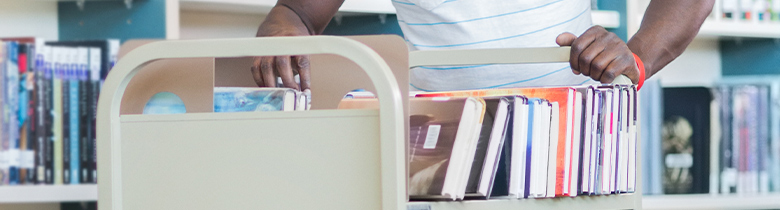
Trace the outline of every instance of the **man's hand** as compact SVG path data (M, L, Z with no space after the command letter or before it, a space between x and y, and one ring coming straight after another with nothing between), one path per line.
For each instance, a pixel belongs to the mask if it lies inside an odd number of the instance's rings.
M269 13L258 29L256 36L261 37L286 36L305 36L321 34L328 23L338 10L344 0L278 0L276 5ZM294 56L280 56L256 57L251 68L252 75L258 86L263 87L276 87L277 77L281 77L282 83L286 87L304 91L310 90L310 77L309 58L305 55L296 55ZM294 77L297 73L300 77L300 87L296 82Z
M255 57L251 71L254 79L258 86L263 87L276 87L277 83L277 77L281 77L283 83L285 87L300 90L306 90L310 88L310 73L308 56L269 56L267 57ZM267 20L260 26L256 35L258 37L285 36L306 36L310 35L308 30L297 15L286 7L276 7L272 10L273 16L269 15ZM295 75L300 75L300 87L294 79Z
M634 84L637 84L639 79L639 71L631 50L616 34L609 32L600 26L594 26L589 29L579 37L569 33L564 33L558 36L556 40L557 44L561 46L571 46L570 64L574 74L582 74L590 77L594 80L604 83L610 83L618 76L622 74L628 76Z

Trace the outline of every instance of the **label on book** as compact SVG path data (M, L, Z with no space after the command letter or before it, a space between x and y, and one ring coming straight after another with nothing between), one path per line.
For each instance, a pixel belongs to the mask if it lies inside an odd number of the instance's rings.
M11 149L7 152L6 156L7 155L8 166L14 167L19 166L20 166L20 151L17 149Z
M34 167L34 163L35 155L34 151L30 150L24 150L26 151L21 151L20 167L23 168L31 169Z
M407 205L407 210L430 210L432 209L430 204L409 204L411 205Z
M6 168L8 168L8 157L7 152L0 152L0 170L2 170Z
M666 155L665 160L666 167L671 168L688 168L692 167L693 163L693 158L691 154L684 153L681 153L677 154L670 154Z
M423 144L423 149L435 149L436 145L438 141L439 135L441 129L441 125L429 125L424 145Z
M434 97L430 99L433 101L449 101L450 99L450 97Z

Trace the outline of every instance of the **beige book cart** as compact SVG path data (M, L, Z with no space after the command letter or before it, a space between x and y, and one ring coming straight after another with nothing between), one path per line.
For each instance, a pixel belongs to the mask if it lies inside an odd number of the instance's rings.
M569 48L462 50L409 52L402 38L395 36L370 36L348 37L314 36L154 42L139 46L121 58L105 81L98 106L97 134L99 209L106 210L164 209L169 210L220 209L399 209L467 210L538 209L641 209L641 194L598 196L584 196L572 198L443 202L409 202L406 193L406 145L409 68L413 66L512 63L567 62ZM313 97L312 110L301 112L273 112L213 113L213 86L254 86L249 67L253 56L298 55L311 54ZM184 101L188 113L165 115L140 115L142 107L152 94L161 91L174 92ZM380 110L333 110L346 92L358 88L364 88L376 93L380 101Z

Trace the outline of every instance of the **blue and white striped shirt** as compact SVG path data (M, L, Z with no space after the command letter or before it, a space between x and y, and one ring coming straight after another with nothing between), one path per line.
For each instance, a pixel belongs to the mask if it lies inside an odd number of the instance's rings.
M570 32L579 36L591 26L590 1L582 0L494 0L490 1L480 0L392 0L397 12L398 20L407 42L412 50L489 48L509 48L548 47L557 46L555 37L564 32ZM411 86L417 90L432 91L554 85L574 85L594 82L587 77L573 74L567 62L548 64L501 65L445 66L415 68L411 72Z

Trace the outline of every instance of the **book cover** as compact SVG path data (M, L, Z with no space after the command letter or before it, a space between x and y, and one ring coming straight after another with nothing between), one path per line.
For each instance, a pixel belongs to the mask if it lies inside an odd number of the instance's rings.
M566 167L566 162L571 160L566 158L566 151L571 151L571 147L573 143L574 128L570 122L573 120L574 110L573 106L575 98L575 89L571 87L552 87L548 88L523 88L501 89L472 90L468 91L434 92L417 94L416 97L463 97L470 96L474 97L497 96L507 96L522 95L527 97L542 98L559 104L560 114L558 121L558 129L557 149L549 150L556 159L556 169L555 192L556 196L568 196L568 190L564 191L564 183L570 182L566 175L569 168Z
M54 162L53 158L55 150L54 145L54 135L53 126L54 122L53 103L53 88L54 72L57 66L54 65L58 63L57 51L55 54L55 48L46 46L44 48L44 76L40 84L42 93L40 97L42 102L42 112L43 114L41 122L43 127L39 137L39 154L37 155L40 161L39 162L37 171L38 177L38 183L45 183L49 184L53 183L54 177L53 171L52 171Z
M214 112L240 112L263 111L295 111L296 97L300 92L287 88L242 88L214 87Z
M63 98L63 102L68 104L67 109L63 110L68 113L68 118L63 119L67 122L68 127L62 129L68 129L67 135L70 141L68 147L70 147L70 153L65 155L70 155L70 165L64 166L70 168L70 184L76 184L80 183L80 163L81 159L80 150L81 146L80 139L80 116L81 118L79 101L81 81L78 80L82 65L86 66L86 58L88 52L86 48L71 48L69 67L66 73L66 77L69 82L68 85L62 88L68 88L68 93L67 97Z
M52 94L52 128L51 126L52 138L51 140L53 145L51 160L51 168L47 168L47 174L52 173L52 180L47 180L47 183L62 184L64 175L69 175L69 173L63 173L63 170L69 168L63 168L64 158L69 158L69 156L64 156L65 152L63 149L69 149L69 147L63 147L63 131L65 131L63 128L64 115L63 110L63 80L65 68L67 68L67 54L68 48L60 47L55 47L53 50L54 57L55 56L51 90Z
M5 76L4 78L5 86L3 117L3 130L5 134L3 135L4 147L6 152L7 168L4 176L2 180L3 184L18 184L18 163L19 159L18 136L19 138L18 111L19 83L19 46L17 42L8 42L7 47L8 61L5 70Z
M665 165L664 174L664 194L701 193L709 193L709 151L710 105L713 98L709 89L704 87L688 87L684 88L663 88L664 105L663 144L663 156Z
M87 131L87 146L85 151L87 151L87 163L82 164L87 167L87 183L97 183L96 134L96 118L98 98L100 91L100 70L103 65L101 58L103 54L100 48L94 47L89 47L89 74L87 98L88 100L87 110L88 116L86 125Z
M61 62L61 70L59 71L60 91L60 98L55 98L55 109L59 104L60 108L59 111L55 110L55 112L61 116L57 121L61 127L55 131L60 134L56 137L61 144L61 165L55 165L56 171L61 174L61 182L67 184L72 183L72 177L71 165L73 157L71 151L73 150L71 140L70 130L71 114L70 104L71 82L71 73L74 63L74 48L66 47L68 48L63 48L63 59ZM56 155L55 158L59 158Z
M485 104L484 100L473 98L435 98L414 98L410 100L409 155L409 183L408 192L411 199L462 199L464 195L471 168L476 152L477 139L482 126L482 120L485 110ZM343 99L339 105L339 109L378 109L378 101L374 99Z
M466 196L488 197L491 190L492 183L495 177L495 172L500 155L500 148L503 143L504 132L506 128L509 112L508 113L509 104L506 98L493 97L495 98L485 98L486 108L476 149L475 157L472 164L466 188Z

